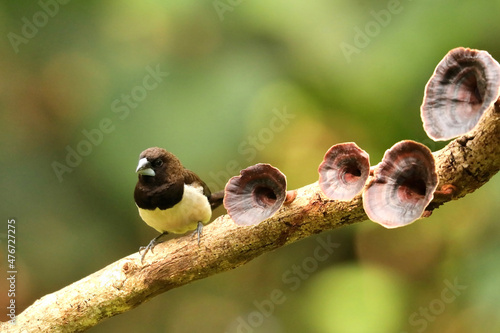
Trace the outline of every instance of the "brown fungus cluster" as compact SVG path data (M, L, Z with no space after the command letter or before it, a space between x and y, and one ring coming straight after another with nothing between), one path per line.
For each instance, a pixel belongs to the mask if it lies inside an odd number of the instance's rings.
M433 199L438 183L434 158L430 150L422 144L409 140L402 140L386 151L381 162L370 168L369 154L352 142L336 144L327 151L318 169L319 177L318 185L322 193L330 200L352 200L362 192L363 207L369 219L387 228L394 228L408 225L423 216L426 208ZM421 112L424 129L430 138L436 141L447 140L466 134L474 129L485 112L499 100L500 92L500 65L487 52L460 47L450 51L438 65L426 86ZM274 215L283 204L293 200L297 192L286 190L286 177L277 169L268 164L257 164L241 171L241 175L231 178L225 188L224 206L235 223L239 225L255 225ZM454 185L446 183L443 188Z
M352 200L356 195L360 193L364 186L369 175L370 169L369 155L354 143L342 143L332 146L326 153L323 161L318 168L319 176L319 185L321 190L329 199L336 200Z
M387 228L392 228L404 226L420 218L428 204L432 201L438 182L433 155L427 147L414 141L406 140L397 143L385 152L382 162L374 169L374 176L368 183L363 193L363 206L366 213L371 220Z
M249 167L241 171L239 176L232 177L226 185L223 204L231 218L236 224L247 226L257 224L272 216L282 205L287 197L286 188L286 177L280 170L268 164L264 164L260 163Z
M425 88L425 93L421 110L421 116L424 128L429 137L436 141L448 140L468 133L476 126L484 112L498 100L500 92L500 65L488 52L459 47L450 51L437 66Z

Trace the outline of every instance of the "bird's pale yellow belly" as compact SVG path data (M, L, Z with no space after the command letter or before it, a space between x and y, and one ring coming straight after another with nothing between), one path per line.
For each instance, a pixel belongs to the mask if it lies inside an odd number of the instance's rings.
M171 208L164 210L157 208L154 210L149 210L138 208L141 218L150 226L160 232L166 232L180 234L196 229L199 221L205 224L209 222L212 213L210 205L207 198L203 193L202 187L194 187L190 185L184 185L184 193L181 201Z

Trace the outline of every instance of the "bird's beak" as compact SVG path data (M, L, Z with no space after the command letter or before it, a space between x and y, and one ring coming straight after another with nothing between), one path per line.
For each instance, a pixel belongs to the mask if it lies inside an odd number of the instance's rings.
M139 175L151 176L155 176L155 172L154 171L151 167L151 165L147 158L143 158L139 160L139 162L136 171Z

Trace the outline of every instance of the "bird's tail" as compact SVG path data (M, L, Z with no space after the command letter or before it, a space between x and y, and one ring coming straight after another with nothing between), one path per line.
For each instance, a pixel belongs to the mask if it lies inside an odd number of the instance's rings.
M223 203L224 193L224 191L222 190L211 194L208 200L211 206L212 211L213 210L215 209Z

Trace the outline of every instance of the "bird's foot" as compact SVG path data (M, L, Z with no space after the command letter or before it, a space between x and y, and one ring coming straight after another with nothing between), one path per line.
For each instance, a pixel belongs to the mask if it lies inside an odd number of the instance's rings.
M141 246L139 249L139 253L141 257L141 263L142 265L145 256L148 251L150 251L154 254L153 250L156 245L162 242L157 241L163 236L169 233L167 232L163 232L163 233L152 239L147 246ZM143 251L143 253L140 252Z
M198 241L198 247L200 244L200 239L203 229L203 224L202 222L198 222L197 228L196 229L193 233L193 235L197 235Z

